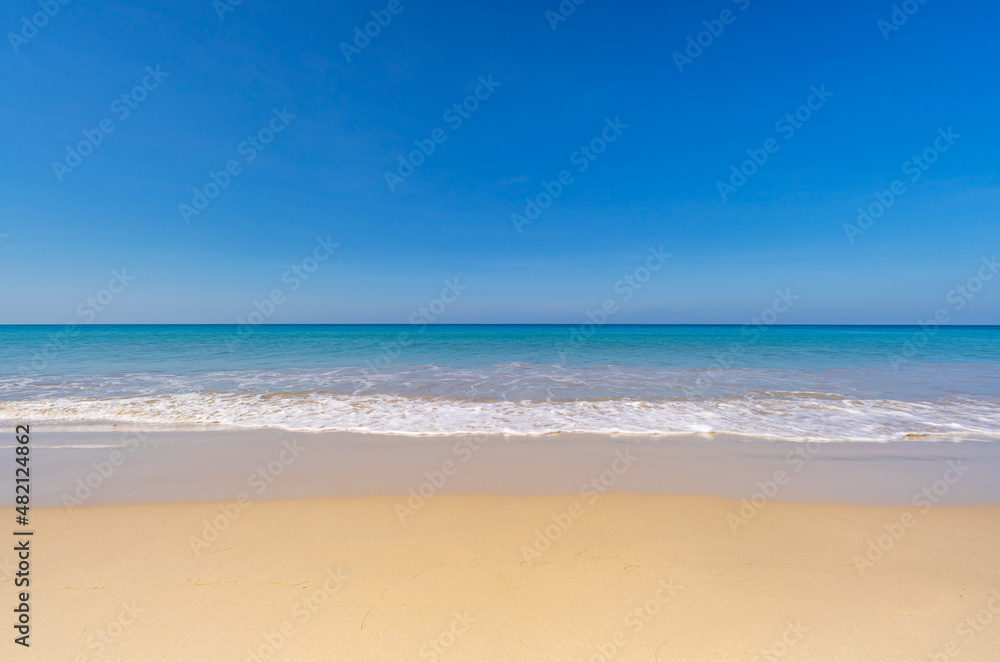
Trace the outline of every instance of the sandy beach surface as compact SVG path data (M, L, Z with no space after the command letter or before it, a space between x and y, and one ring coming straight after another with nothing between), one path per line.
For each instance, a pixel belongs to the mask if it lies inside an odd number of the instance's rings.
M253 431L199 432L114 430L34 432L36 508L32 508L31 648L14 647L11 629L0 647L6 660L996 660L1000 646L1000 543L999 452L989 443L802 444L729 438L628 439L585 435L538 438L402 438ZM3 605L14 604L17 555L10 547L0 554Z

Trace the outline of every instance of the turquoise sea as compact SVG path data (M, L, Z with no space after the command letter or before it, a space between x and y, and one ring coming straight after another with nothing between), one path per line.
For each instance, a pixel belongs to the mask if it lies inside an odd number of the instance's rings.
M1000 327L814 326L346 325L233 326L229 325L76 326L0 326L0 418L3 422L180 425L188 424L316 430L343 430L414 435L485 432L535 434L575 431L645 435L732 433L796 440L884 440L908 438L1000 438Z

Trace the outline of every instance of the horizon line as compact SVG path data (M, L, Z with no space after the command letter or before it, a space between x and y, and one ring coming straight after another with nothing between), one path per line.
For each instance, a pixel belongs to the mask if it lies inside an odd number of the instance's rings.
M959 328L989 328L1000 327L1000 323L994 324L936 324L862 323L780 323L764 324L742 323L616 323L595 324L590 322L564 323L532 322L519 323L515 322L495 323L473 322L467 323L436 323L416 324L405 322L378 322L342 323L330 322L308 323L263 323L254 325L242 323L77 323L0 323L0 327L88 327L157 326L213 326L232 327L251 326L252 328L302 326L389 326L408 327L413 326L432 327L485 326L547 326L570 327L595 326L600 327L746 327L867 327L934 328L944 327Z

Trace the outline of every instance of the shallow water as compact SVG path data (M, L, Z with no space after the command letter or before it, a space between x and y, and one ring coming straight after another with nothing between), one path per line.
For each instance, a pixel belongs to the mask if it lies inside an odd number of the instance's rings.
M126 422L154 424L220 424L305 430L339 430L407 434L588 432L657 435L720 432L798 440L884 440L917 437L1000 437L1000 327L945 327L935 330L894 326L531 326L304 325L245 327L207 326L0 326L0 418L5 422Z

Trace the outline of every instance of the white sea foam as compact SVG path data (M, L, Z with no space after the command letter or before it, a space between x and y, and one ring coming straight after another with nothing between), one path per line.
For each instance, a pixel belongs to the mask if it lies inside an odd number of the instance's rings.
M885 399L862 399L815 392L754 392L710 399L673 399L645 400L622 398L553 401L523 400L517 401L316 392L259 394L200 392L98 399L71 397L0 402L0 419L7 421L132 423L149 425L210 424L251 428L270 427L300 431L345 431L408 435L451 435L477 433L539 435L567 432L643 435L672 435L706 433L725 433L796 440L846 441L881 441L920 436L947 437L1000 436L1000 404L987 398L956 398L939 401L904 401Z

